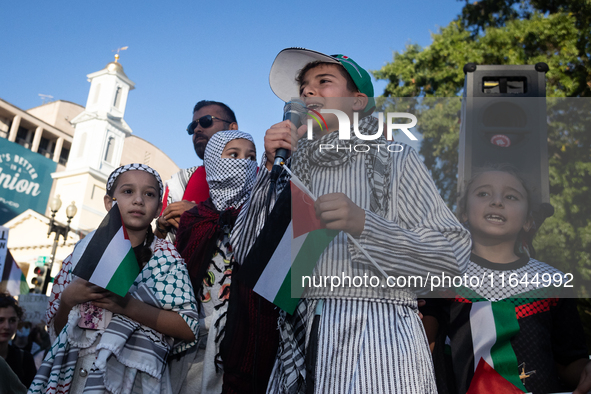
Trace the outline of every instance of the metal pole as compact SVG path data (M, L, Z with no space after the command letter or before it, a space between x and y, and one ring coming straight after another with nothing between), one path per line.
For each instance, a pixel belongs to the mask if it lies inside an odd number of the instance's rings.
M47 271L46 271L43 285L41 294L46 294L49 282L51 277L51 273L55 258L58 244L59 240L59 236L61 232L60 228L56 226L55 231L55 236L54 241L52 247L51 261L50 262Z

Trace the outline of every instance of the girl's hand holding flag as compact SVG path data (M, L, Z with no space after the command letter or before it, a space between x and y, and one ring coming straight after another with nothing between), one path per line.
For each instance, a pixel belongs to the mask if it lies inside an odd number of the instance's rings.
M64 260L60 272L56 277L47 316L47 323L55 340L29 390L32 394L43 393L95 391L126 392L136 391L135 381L155 392L166 392L171 383L166 361L168 354L178 354L196 345L196 335L199 331L199 319L194 294L184 261L170 242L155 238L150 225L160 212L163 192L162 182L156 171L145 165L136 163L119 167L109 176L104 201L108 214L96 231L92 232L77 244L72 254ZM137 376L134 381L125 380L130 376Z

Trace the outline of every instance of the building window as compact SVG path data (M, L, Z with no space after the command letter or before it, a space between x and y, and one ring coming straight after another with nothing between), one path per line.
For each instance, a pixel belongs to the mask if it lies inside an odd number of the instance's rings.
M65 148L62 147L62 149L60 153L59 162L59 164L66 165L69 155L69 149Z
M114 144L115 142L113 137L109 137L107 143L104 160L105 161L109 163L111 163L113 158Z
M17 133L16 140L15 142L20 145L28 149L30 149L30 142L31 144L30 137L31 133L29 133L29 130L23 127L19 127Z
M41 137L38 150L37 153L43 155L48 158L52 158L55 145L48 139L44 137Z
M8 119L0 117L0 137L3 138L8 138L10 127L11 126L9 126L11 122L8 121Z
M117 87L114 100L113 105L114 106L119 109L119 107L121 103L121 95L122 91L121 87Z

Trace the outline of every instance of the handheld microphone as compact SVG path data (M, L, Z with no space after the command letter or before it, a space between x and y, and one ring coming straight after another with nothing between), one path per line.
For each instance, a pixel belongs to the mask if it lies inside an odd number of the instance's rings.
M307 111L304 103L300 100L293 100L286 103L284 107L284 113L283 120L290 120L297 130L303 123ZM271 180L273 181L277 179L281 171L281 165L284 163L288 156L288 150L283 148L278 148L275 154L275 158L271 173Z

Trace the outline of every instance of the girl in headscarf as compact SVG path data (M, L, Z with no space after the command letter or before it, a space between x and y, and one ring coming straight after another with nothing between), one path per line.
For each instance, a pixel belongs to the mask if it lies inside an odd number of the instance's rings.
M196 301L185 264L173 245L166 240L155 238L150 224L161 210L162 182L157 172L144 164L130 164L118 168L109 176L104 201L109 212L117 203L124 226L137 260L140 272L125 297L120 297L72 274L82 252L95 234L89 234L77 244L72 255L65 259L53 286L51 299L46 318L50 333L55 340L30 388L28 393L77 393L82 392L103 393L107 392L126 393L171 393L172 389L166 362L167 355L181 352L196 345L199 325Z
M233 253L229 240L239 211L248 199L256 177L257 167L255 145L250 134L239 131L222 131L215 134L208 143L204 155L204 164L211 197L182 215L177 235L177 247L181 254L185 258L193 286L201 307L203 337L207 336L204 359L201 388L203 393L220 393L222 388L222 370L219 355L219 346L223 337L227 310L232 269ZM187 387L194 383L185 382ZM192 380L191 372L187 379Z

